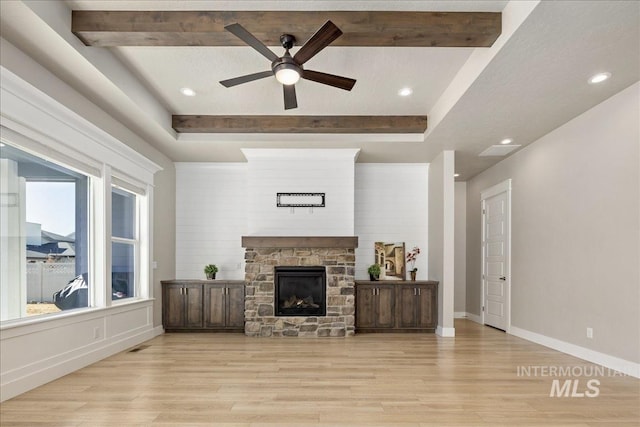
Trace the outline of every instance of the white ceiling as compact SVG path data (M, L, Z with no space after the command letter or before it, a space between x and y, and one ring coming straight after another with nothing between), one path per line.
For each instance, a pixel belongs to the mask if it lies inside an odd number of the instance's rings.
M471 48L448 48L434 49L412 48L372 48L338 47L326 49L305 64L304 68L357 79L357 83L350 92L302 79L296 85L298 109L284 111L282 86L272 77L229 88L222 86L219 81L251 73L270 70L270 62L251 48L237 47L123 47L115 49L122 61L150 85L151 90L176 114L243 115L257 114L264 115L282 114L293 115L426 115L472 52ZM186 86L198 92L196 97L187 97L180 94L179 89ZM401 97L396 93L407 85L415 91L411 97ZM280 56L285 50L281 47L271 47ZM292 49L293 56L298 49Z
M602 1L340 1L182 1L70 0L37 2L1 1L1 30L4 37L176 161L244 161L240 148L268 147L287 148L297 147L360 148L359 162L428 162L443 149L456 149L456 168L464 181L501 159L476 156L506 136L514 138L514 144L526 145L640 79L640 2ZM306 81L297 84L298 110L284 112L281 86L269 78L227 89L217 81L269 69L268 61L249 47L132 47L111 49L86 47L70 32L69 9L84 10L344 10L503 11L503 34L492 48L378 48L328 47L306 64L307 68L358 79L353 91L347 92ZM429 127L425 135L176 135L170 125L170 114L429 115ZM601 86L587 85L587 78L597 71L610 71L613 77ZM199 92L195 98L184 97L178 90L186 85ZM400 98L396 91L405 85L414 88L413 96Z

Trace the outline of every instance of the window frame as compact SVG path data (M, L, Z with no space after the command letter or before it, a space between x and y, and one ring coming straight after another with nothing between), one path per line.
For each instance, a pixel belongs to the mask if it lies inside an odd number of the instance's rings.
M25 301L21 301L21 306L19 310L21 315L17 317L0 321L0 330L5 325L12 325L24 323L30 323L35 319L48 319L70 313L83 312L94 307L92 296L94 290L92 287L91 260L93 256L92 251L91 236L91 231L93 227L93 211L94 205L91 199L91 188L101 179L90 173L96 171L90 167L92 166L80 167L76 162L72 161L68 165L65 161L59 160L65 156L48 151L44 153L34 150L32 144L20 144L25 141L20 138L27 138L14 133L2 126L2 133L0 136L0 142L11 147L19 150L26 154L36 157L40 160L68 170L71 172L84 176L87 181L87 255L88 259L87 268L87 273L89 278L89 284L87 306L64 310L54 313L50 313L34 315L26 315L26 309L28 304L27 295L27 287L26 276L23 277L24 282L18 285L23 288ZM21 269L26 273L28 263L26 253L22 261Z
M141 259L140 240L142 226L141 215L141 206L144 195L138 194L129 190L123 186L115 183L121 181L112 176L111 185L112 192L115 188L135 196L134 217L134 229L133 238L126 238L114 236L112 230L111 232L109 249L111 250L113 243L119 243L133 246L134 267L134 287L134 295L129 297L115 300L111 297L112 304L117 305L142 298L142 287L140 277L140 272L142 269ZM112 263L110 263L109 270L112 278ZM113 284L112 282L109 290L112 294ZM109 214L109 222L114 220Z

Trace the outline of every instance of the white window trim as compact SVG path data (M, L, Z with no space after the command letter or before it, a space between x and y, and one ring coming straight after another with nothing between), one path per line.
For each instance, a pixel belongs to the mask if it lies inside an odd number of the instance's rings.
M82 157L77 160L84 161L88 157L99 164L109 164L119 171L145 184L153 184L153 175L163 168L82 117L29 84L4 67L0 65L2 108L0 115L0 124L25 136L37 135L34 139L47 148L72 158Z
M110 243L120 243L131 244L134 249L134 296L114 301L110 295L113 305L117 305L125 302L129 300L144 299L149 293L146 288L152 287L152 283L148 286L143 286L142 283L149 283L141 281L141 274L145 265L148 267L148 263L144 263L141 257L141 244L140 242L141 230L148 221L142 215L141 207L146 201L146 196L132 192L120 184L124 181L112 177L112 189L117 188L128 192L135 195L135 219L134 217L135 227L134 238L124 238L111 235ZM110 270L112 268L111 264L108 265ZM112 284L109 290L112 291ZM111 244L108 249L111 250Z

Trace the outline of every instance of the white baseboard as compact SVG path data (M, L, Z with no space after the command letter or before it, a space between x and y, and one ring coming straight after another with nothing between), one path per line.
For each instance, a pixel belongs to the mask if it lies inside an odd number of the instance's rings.
M474 322L482 324L481 317L472 313L464 312L454 312L454 318L459 319L465 318L466 319L474 321Z
M466 316L466 318L476 323L482 324L482 319L480 315L472 314L474 313L468 313L467 311Z
M541 345L605 367L625 374L633 377L640 378L640 364L622 359L596 351L579 346L516 327L512 325L510 328L510 334Z
M153 338L164 333L163 326L139 330L132 334L102 341L93 346L82 347L65 354L65 360L61 362L52 364L42 369L38 369L2 384L0 401L4 401L75 371Z
M443 327L439 325L438 325L435 332L438 336L445 337L455 337L455 328L451 327Z

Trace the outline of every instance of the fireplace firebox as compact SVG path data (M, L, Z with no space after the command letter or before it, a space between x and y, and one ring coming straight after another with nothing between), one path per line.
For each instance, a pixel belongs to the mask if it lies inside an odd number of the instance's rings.
M326 315L326 270L324 266L301 267L281 266L276 266L274 273L275 294L274 305L275 316L322 316Z

